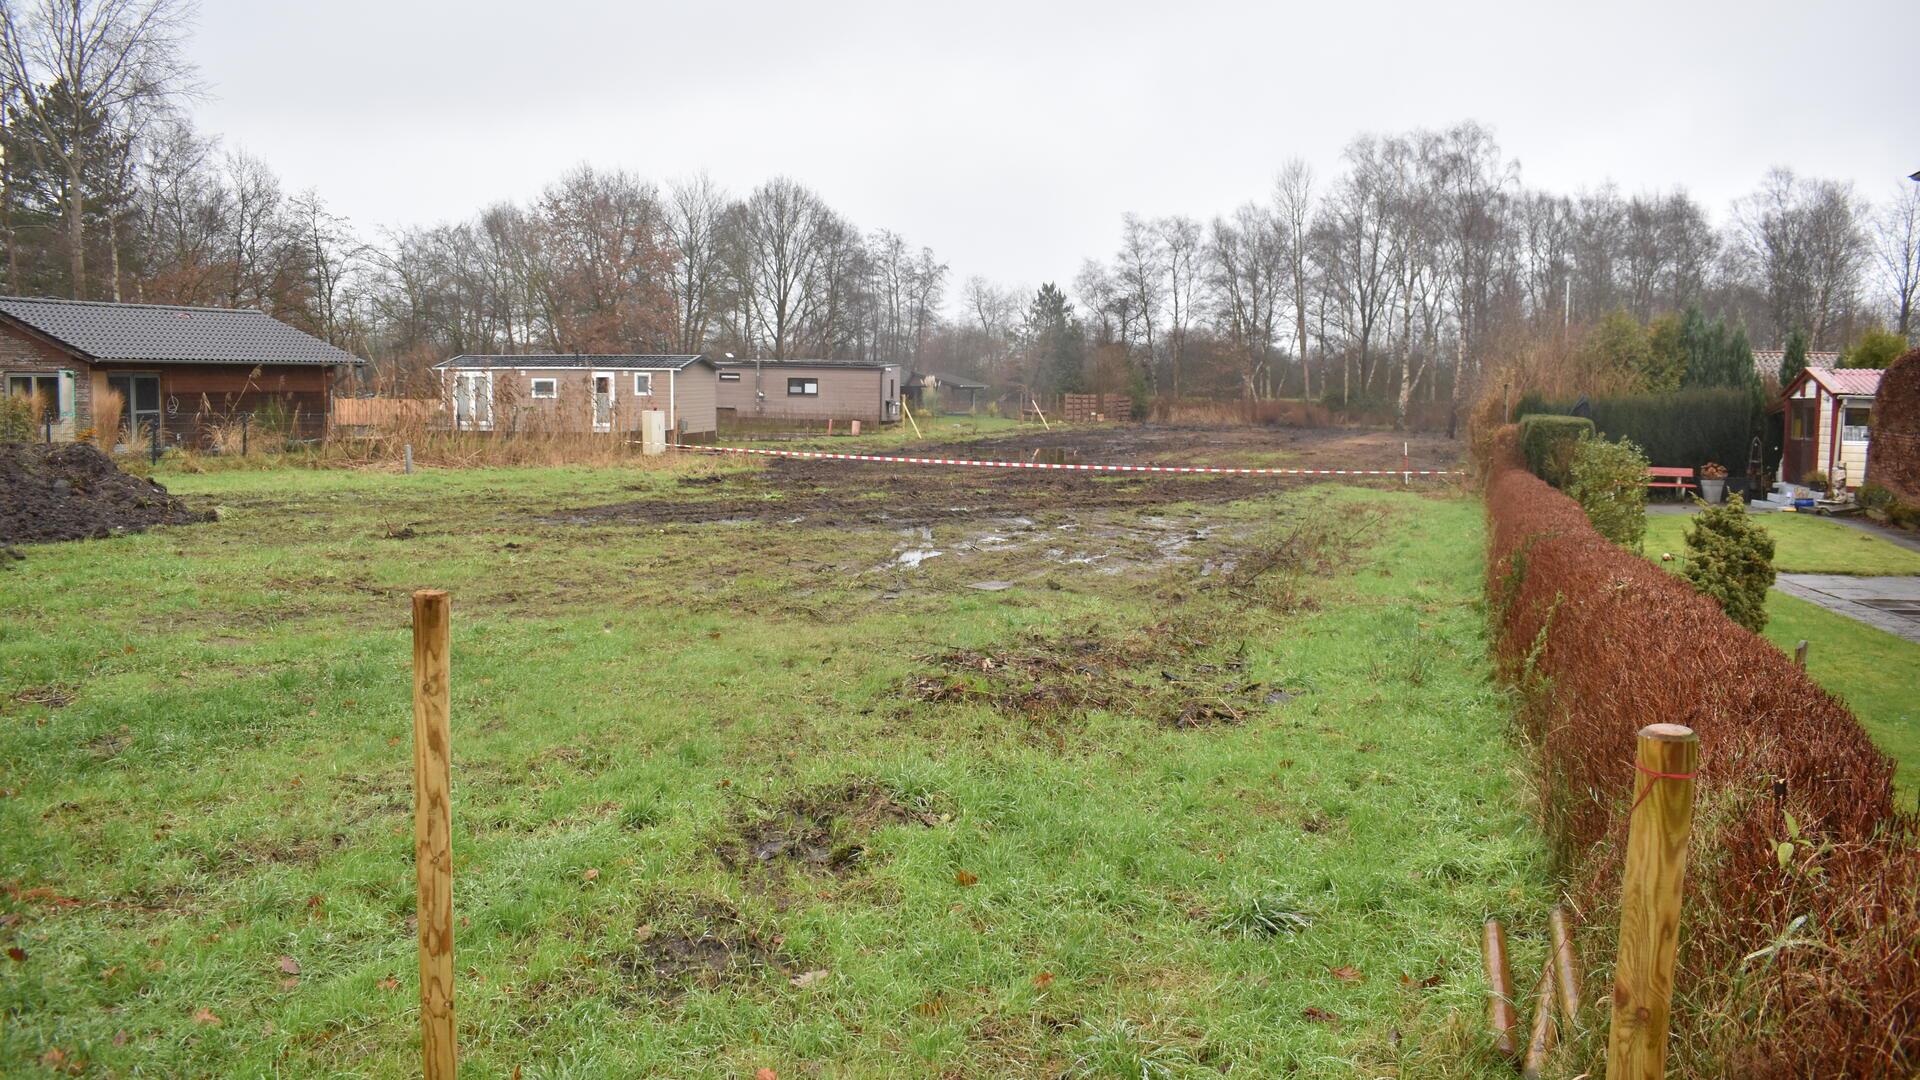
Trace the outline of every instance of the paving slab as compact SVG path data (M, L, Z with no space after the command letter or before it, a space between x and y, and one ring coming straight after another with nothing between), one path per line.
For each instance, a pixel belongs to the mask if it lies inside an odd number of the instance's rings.
M1892 576L1868 577L1824 574L1778 574L1775 587L1781 591L1816 604L1826 609L1920 644L1920 576Z

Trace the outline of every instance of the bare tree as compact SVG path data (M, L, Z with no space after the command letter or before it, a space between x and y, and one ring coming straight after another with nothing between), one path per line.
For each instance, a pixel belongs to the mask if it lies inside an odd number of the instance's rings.
M89 185L111 155L130 155L133 127L195 89L190 84L193 70L180 47L194 12L192 0L39 0L30 7L8 0L0 0L0 75L10 90L22 119L38 131L32 145L65 174L65 217L68 234L71 296L87 296L85 223Z
M705 345L723 261L720 246L727 201L723 191L702 173L670 185L666 229L674 254L671 272L672 287L676 297L676 333L678 350L684 354L699 352Z
M1790 170L1772 169L1758 191L1736 205L1736 218L1742 233L1742 262L1765 296L1766 314L1776 341L1794 329L1806 329L1815 348L1833 348L1842 343L1844 321L1857 296L1864 243L1860 220L1862 213L1850 186L1836 181L1799 179Z
M1145 349L1143 364L1148 383L1154 387L1157 395L1166 393L1169 388L1161 375L1157 361L1156 318L1164 306L1166 282L1169 276L1165 268L1165 250L1159 234L1150 223L1131 213L1123 217L1122 247L1116 257L1113 277L1119 291L1127 300L1125 311L1132 319L1123 318L1120 339L1123 345L1127 343L1125 329L1130 321L1137 323Z
M1874 240L1874 250L1886 287L1891 295L1895 332L1910 342L1914 339L1914 312L1916 297L1920 292L1920 185L1906 182L1877 216Z
M769 350L773 359L791 359L803 328L808 325L823 297L829 250L836 245L834 216L816 194L791 179L778 177L758 187L733 215L741 252L741 293L748 312L748 335Z
M1303 160L1296 158L1287 162L1276 181L1274 195L1279 227L1283 230L1289 280L1287 284L1294 312L1294 338L1301 370L1303 398L1312 399L1308 352L1308 329L1310 266L1309 234L1315 215L1314 177L1311 168Z
M1189 327L1193 320L1197 291L1199 287L1206 253L1202 245L1202 229L1198 222L1182 216L1161 218L1153 224L1166 275L1166 341L1173 394L1176 398L1182 393L1182 373Z

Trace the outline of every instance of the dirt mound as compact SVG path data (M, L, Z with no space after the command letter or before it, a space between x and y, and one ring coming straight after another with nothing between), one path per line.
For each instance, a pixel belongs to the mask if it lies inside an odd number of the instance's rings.
M213 520L212 512L193 510L157 483L125 473L105 454L90 444L45 445L0 443L0 543L29 543L105 537L124 532L137 532L159 524L189 524Z

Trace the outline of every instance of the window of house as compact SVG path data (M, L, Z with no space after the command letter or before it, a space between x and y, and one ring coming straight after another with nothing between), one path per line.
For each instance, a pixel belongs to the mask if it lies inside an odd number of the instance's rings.
M557 378L533 378L531 382L531 397L535 399L557 399Z
M59 377L54 374L23 374L7 376L7 395L39 398L44 417L58 419L61 415L60 406Z
M634 378L634 386L633 391L636 396L652 396L651 373L635 373Z
M812 378L788 378L788 396L817 396L819 392L818 381Z
M734 372L723 372L718 375L718 381L740 381L742 377L740 373Z
M1844 411L1843 440L1866 442L1869 437L1870 415L1871 411L1870 407L1848 407Z

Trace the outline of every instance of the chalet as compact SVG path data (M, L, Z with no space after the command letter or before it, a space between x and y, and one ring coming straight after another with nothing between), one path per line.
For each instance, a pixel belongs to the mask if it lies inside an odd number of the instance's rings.
M663 410L667 429L678 442L711 440L716 428L716 367L702 354L465 354L437 363L455 426L468 431L531 432L640 432L643 411Z
M0 297L0 375L7 393L41 397L53 438L71 440L78 434L111 424L119 431L141 431L170 445L202 443L212 426L234 423L243 414L272 418L273 425L293 437L319 438L327 432L334 375L365 361L255 310ZM93 405L112 391L121 403L118 417L98 417Z
M901 419L902 372L900 365L878 362L814 360L726 360L718 362L718 404L721 417L737 421L861 421L868 424L895 422Z
M1855 490L1865 482L1871 412L1883 372L1877 369L1853 369L1809 366L1786 387L1775 409L1785 412L1785 435L1778 479L1798 485L1814 472L1824 473L1835 486Z

